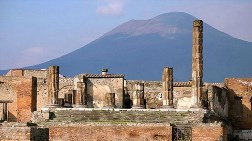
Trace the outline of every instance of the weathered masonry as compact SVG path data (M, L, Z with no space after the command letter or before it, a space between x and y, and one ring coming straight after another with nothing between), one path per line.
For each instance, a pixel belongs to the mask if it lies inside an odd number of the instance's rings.
M165 67L163 71L162 82L163 91L162 94L164 95L163 102L163 108L168 107L166 106L171 107L173 107L173 68Z
M212 141L221 140L225 141L230 140L252 140L252 78L226 78L223 83L211 83L203 82L203 21L199 20L195 20L192 25L192 66L191 79L186 82L174 82L173 74L175 70L171 66L163 68L162 80L158 81L126 80L126 76L122 74L110 74L108 69L102 69L101 74L78 74L73 77L65 77L61 75L59 66L50 66L46 69L40 70L12 69L4 76L0 76L0 140L68 140L72 141L79 140L130 140L134 141L145 140L166 140L170 141L175 140Z
M192 58L192 97L192 107L196 107L200 106L200 99L199 99L202 94L203 80L202 82L203 74L203 57L202 53L203 47L203 21L201 20L195 20L193 23L193 39Z
M56 107L60 106L58 104L58 99L59 83L59 67L57 66L50 66L48 69L47 77L48 83L47 81L48 89L48 107Z

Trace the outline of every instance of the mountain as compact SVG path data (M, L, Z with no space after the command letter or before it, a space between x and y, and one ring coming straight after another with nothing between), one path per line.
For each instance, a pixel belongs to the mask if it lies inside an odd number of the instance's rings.
M41 64L29 67L27 68L37 69L46 68L50 65L59 65L61 73L67 76L73 76L80 73L100 73L102 68L108 68L110 73L118 73L125 74L127 79L152 80L161 80L162 70L165 66L173 67L174 71L174 81L187 81L191 79L192 30L192 22L197 18L182 12L174 12L160 15L151 19L145 20L131 20L118 26L101 37L81 48L63 56ZM223 79L227 77L252 77L252 60L250 56L252 49L252 43L234 38L229 35L217 30L206 23L203 24L203 46L204 68L204 80L210 82L223 82Z

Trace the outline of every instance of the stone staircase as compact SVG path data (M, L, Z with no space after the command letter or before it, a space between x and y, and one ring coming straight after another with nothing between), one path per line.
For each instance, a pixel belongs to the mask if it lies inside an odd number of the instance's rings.
M56 110L52 112L50 112L50 118L49 122L73 123L89 123L94 122L115 123L168 123L176 125L177 124L191 124L195 123L202 122L203 114L203 113L198 112L198 113L186 111L187 112L168 111L146 110L92 110L87 110L89 111L83 110Z

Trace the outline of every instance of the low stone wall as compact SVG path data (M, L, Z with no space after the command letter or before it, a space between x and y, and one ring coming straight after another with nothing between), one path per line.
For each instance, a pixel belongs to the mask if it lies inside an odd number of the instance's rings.
M227 131L226 133L225 128L220 125L219 126L217 125L206 124L204 125L196 126L192 128L192 140L195 141L219 141L219 140L223 141L227 141Z
M152 141L172 141L172 127L170 124L156 123L146 123L142 124L136 123L123 123L119 124L103 123L88 123L86 124L74 123L58 125L58 124L47 126L49 125L44 125L44 127L31 127L25 126L21 127L17 126L0 126L0 140L19 140L26 141L30 140L35 141L60 141L64 140L71 141L85 141L89 140L93 141L110 141L114 140L127 141L141 141L145 140ZM224 127L218 124L201 124L203 125L192 126L192 141L216 141L218 140L227 141L227 135Z
M31 141L29 140L36 141L48 141L49 139L49 130L48 128L32 127L26 127L28 126L22 127L1 127L0 125L0 140L9 141L17 140L26 141Z
M0 139L3 140L30 140L30 128L28 127L1 127L0 130Z
M58 126L49 128L49 136L50 136L49 140L54 141L63 140L74 141L78 140L79 141L94 140L109 141L114 140L114 141L118 140L127 141L144 141L142 140L155 141L164 140L171 141L172 139L172 127L168 125L144 125L146 126L140 125L98 125L94 126L88 126L62 127Z

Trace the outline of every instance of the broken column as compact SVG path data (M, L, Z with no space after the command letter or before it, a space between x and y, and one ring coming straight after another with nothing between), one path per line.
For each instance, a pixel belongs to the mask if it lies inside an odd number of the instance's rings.
M2 103L3 105L3 112L2 110L3 114L2 112L3 120L4 121L8 121L8 113L7 102Z
M115 93L106 93L105 95L104 106L102 107L109 108L115 108Z
M133 102L132 108L137 109L141 109L145 108L144 99L144 83L137 83L134 85L134 89L135 89L133 93L132 100L132 104Z
M162 86L163 102L163 108L168 108L173 107L173 68L166 67L163 69L162 82Z
M69 90L67 94L66 92L64 95L64 107L72 107L73 101L73 92L74 94L75 90Z
M203 74L203 56L202 52L203 48L203 21L201 20L195 20L193 23L193 37L192 56L192 84L191 88L192 96L191 107L199 107L200 105L200 97L202 94L203 80L202 82Z
M77 90L74 91L73 96L73 107L83 107L83 108L87 107L87 99L86 86L85 82L77 82Z
M47 81L48 85L48 101L47 106L50 107L59 107L58 103L58 99L59 83L59 66L51 66L48 68L47 75L48 75L47 77L48 83Z

